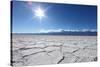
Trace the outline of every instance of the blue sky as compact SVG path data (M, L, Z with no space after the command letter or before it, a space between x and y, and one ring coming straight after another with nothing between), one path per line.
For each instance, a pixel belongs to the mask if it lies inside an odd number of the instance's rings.
M33 2L25 1L26 2L22 1L13 1L13 7L12 5L13 10L12 15L13 13L12 18L12 29L13 27L12 32L15 33L37 33L42 31L55 30L53 31L62 30L96 30L97 28L97 7L95 6L79 5L66 4L44 3ZM36 14L34 11L38 8L40 7L40 8L45 11L44 13L45 17L42 17L41 21L39 18L40 17L35 17L35 13Z

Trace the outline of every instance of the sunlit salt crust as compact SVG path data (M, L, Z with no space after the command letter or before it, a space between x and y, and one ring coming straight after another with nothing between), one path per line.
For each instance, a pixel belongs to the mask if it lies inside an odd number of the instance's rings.
M15 66L24 66L39 65L56 64L71 63L86 62L90 62L97 61L97 37L95 36L59 36L55 35L57 36L51 35L13 35L12 42L12 65Z

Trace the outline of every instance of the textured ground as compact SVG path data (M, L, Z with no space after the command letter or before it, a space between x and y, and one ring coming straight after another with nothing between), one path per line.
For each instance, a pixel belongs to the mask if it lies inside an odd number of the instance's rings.
M12 50L12 64L15 66L22 66L35 65L52 64L71 63L82 62L88 62L97 61L97 37L95 36L55 36L51 35L53 36L47 35L13 35L12 46L13 47Z

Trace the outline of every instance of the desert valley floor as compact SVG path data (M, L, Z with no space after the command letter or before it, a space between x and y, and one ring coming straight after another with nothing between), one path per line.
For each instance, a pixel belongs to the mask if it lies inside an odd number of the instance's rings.
M97 37L95 36L63 36L59 35L61 36L55 35L56 36L52 35L12 35L12 45L11 43L12 47L11 49L12 53L11 60L12 60L11 62L13 66L26 66L30 65L28 66L34 65L55 64L71 63L86 62L90 62L97 61Z

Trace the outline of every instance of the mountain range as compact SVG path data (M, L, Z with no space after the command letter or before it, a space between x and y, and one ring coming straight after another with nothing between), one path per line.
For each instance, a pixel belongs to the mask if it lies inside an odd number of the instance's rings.
M96 36L97 35L97 31L88 31L90 30L82 31L68 31L62 30L58 32L56 31L57 32L52 31L48 32L34 33L14 33L16 34L20 34L33 35L66 35L79 36Z

